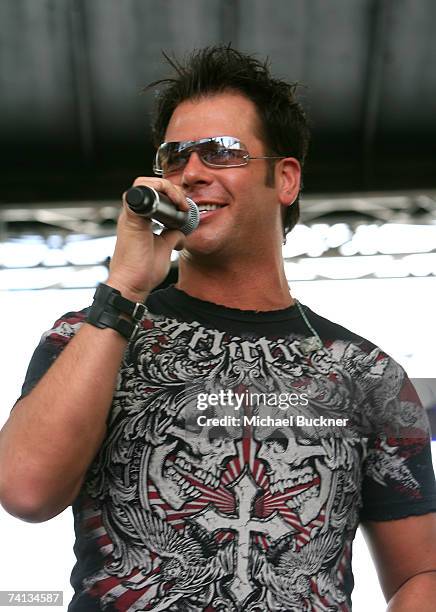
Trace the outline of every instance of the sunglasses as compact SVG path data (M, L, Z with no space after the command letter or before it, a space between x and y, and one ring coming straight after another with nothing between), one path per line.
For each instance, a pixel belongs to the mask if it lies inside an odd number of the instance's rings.
M237 167L247 165L250 160L259 159L283 159L285 156L264 156L256 157L250 156L244 144L236 138L228 136L217 136L191 141L183 141L165 142L159 146L156 155L153 168L155 174L161 176L182 170L187 164L192 153L196 152L205 165L216 168L222 168Z

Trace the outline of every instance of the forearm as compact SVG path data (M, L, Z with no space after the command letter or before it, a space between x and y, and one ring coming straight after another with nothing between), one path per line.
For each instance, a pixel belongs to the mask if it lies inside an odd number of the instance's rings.
M0 434L0 501L8 511L26 520L45 520L60 512L74 499L86 471L98 450L105 435L107 419L126 342L122 336L112 329L98 329L88 324L84 324L30 394L19 402L12 411L9 419Z
M419 574L414 576L408 580L400 587L389 601L387 612L434 612L436 599L436 570Z
M122 356L126 346L126 340L113 329L98 329L85 322L81 328L30 394L18 403L0 434L0 502L10 513L30 521L46 520L57 514L74 500L86 472L104 438L108 413L111 405ZM111 263L108 284L119 290L124 297L135 302L142 302L153 288L165 278L169 268L172 248L183 248L184 236L179 230L165 230L158 236L153 235L151 223L132 212L125 203L118 222L116 247ZM134 183L152 186L165 193L184 211L189 208L182 190L164 179L140 177Z

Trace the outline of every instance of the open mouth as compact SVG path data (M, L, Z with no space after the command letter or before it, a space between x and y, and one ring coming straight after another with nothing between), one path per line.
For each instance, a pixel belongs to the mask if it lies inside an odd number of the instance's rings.
M165 477L171 480L178 487L179 491L179 495L186 496L197 497L201 495L200 491L187 480L174 466L170 466L165 469L164 473Z
M310 466L306 466L302 468L294 470L293 474L289 478L281 479L277 479L270 484L270 493L274 496L279 495L283 495L283 500L289 508L299 513L304 510L307 503L311 503L310 500L315 500L319 499L321 490L321 480L319 474ZM273 471L269 474L273 475Z
M291 498L287 500L287 504L289 508L299 511L305 503L311 499L315 499L319 497L320 489L319 484L312 483L310 487L302 490L295 495Z
M291 477L284 479L276 479L270 486L270 490L271 494L281 493L282 494L290 491L295 491L296 496L299 492L304 491L311 487L319 481L318 476L310 466L305 466L307 467L297 470L295 470Z
M273 470L269 474L274 481L270 484L270 493L275 496L282 495L281 500L285 503L288 508L297 513L302 524L306 525L320 514L319 513L326 502L329 495L332 476L330 469L316 458L313 466L309 464L299 468L294 468L288 478L274 478L275 474Z
M203 469L193 461L192 463L187 461L181 457L168 457L165 463L164 470L164 475L177 485L179 489L179 495L197 497L202 494L197 487L209 486L215 489L220 485L220 475L222 468L215 466L213 472L207 471Z

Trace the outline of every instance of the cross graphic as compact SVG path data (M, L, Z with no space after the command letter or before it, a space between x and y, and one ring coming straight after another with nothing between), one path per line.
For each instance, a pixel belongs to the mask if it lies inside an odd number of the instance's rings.
M232 583L232 590L241 604L251 592L253 587L250 583L248 567L249 563L251 532L264 533L274 540L292 532L292 528L283 521L277 512L273 513L270 518L264 519L253 517L254 499L259 488L249 473L245 469L240 478L231 485L234 490L236 506L239 511L237 516L224 515L218 512L209 505L206 510L192 518L211 533L219 529L233 530L238 533L237 543L236 566Z

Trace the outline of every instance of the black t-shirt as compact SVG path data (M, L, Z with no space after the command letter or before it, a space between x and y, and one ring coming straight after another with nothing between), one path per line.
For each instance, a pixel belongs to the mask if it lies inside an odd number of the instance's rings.
M303 350L304 340L313 335L296 306L273 312L240 311L195 299L173 287L152 294L147 303L152 314L136 339L127 346L119 372L105 440L89 469L80 494L74 504L77 562L71 575L75 593L69 612L120 611L255 611L350 610L353 579L351 568L352 543L359 520L387 520L436 511L436 496L427 420L414 389L400 365L373 344L304 307L307 318L322 340L323 347ZM83 323L87 310L63 316L43 337L31 361L23 390L26 395Z

